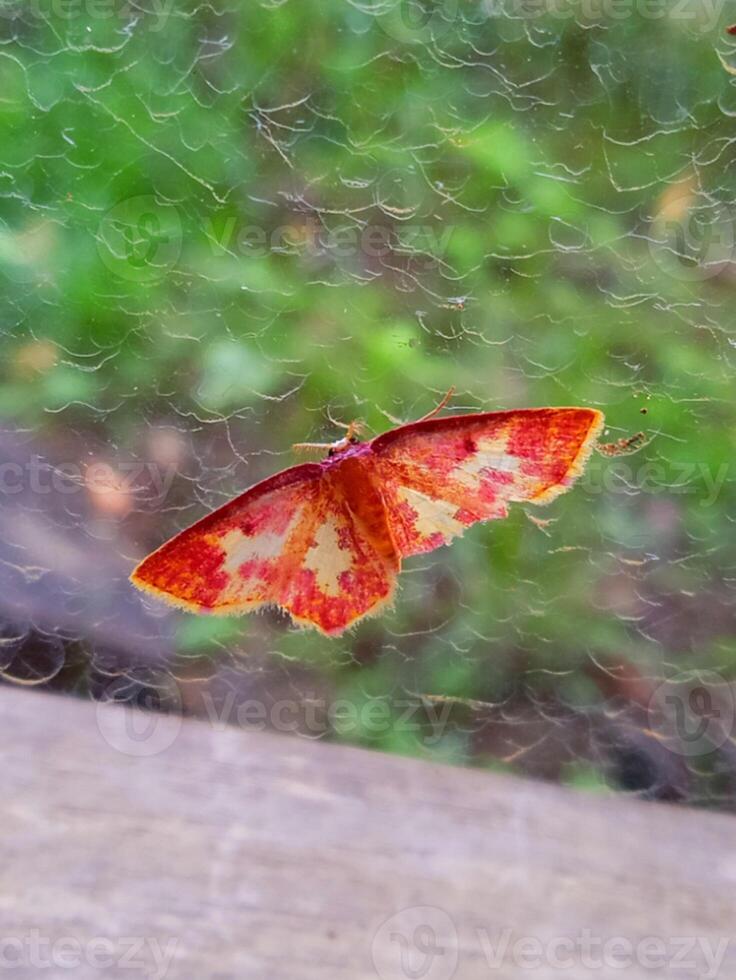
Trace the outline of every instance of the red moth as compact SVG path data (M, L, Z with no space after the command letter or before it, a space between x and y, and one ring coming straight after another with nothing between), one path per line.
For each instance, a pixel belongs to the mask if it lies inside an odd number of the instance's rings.
M388 431L367 442L358 441L355 422L341 441L318 447L329 449L323 461L296 465L262 481L170 540L142 561L130 576L135 585L189 611L238 615L265 605L276 605L289 612L294 621L335 636L366 615L375 614L392 602L402 558L430 551L445 544L476 522L506 517L509 502L545 504L569 488L581 471L604 422L602 412L587 408L544 408L435 417L452 393L426 417Z

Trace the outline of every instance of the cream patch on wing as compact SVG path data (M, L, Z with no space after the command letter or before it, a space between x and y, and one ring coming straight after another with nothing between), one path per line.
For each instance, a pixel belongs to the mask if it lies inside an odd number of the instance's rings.
M314 572L317 586L323 594L332 596L345 595L339 580L341 574L352 569L355 564L355 557L351 550L340 547L338 523L331 516L315 530L313 537L315 541L308 550L303 562L303 567Z
M476 488L485 470L497 471L507 473L517 473L520 463L518 458L506 453L507 440L506 435L496 436L492 438L480 438L476 440L476 451L465 459L449 472L452 477L465 486Z
M224 535L213 537L213 542L226 551L222 569L237 578L240 567L245 562L256 559L264 560L276 558L282 553L290 534L300 521L303 507L296 507L288 525L282 533L266 531L250 536L246 535L237 528L229 530Z
M453 517L457 512L457 506L445 500L432 498L416 490L399 485L397 492L399 499L407 504L416 515L413 530L422 537L429 537L440 532L447 539L462 534L466 526Z

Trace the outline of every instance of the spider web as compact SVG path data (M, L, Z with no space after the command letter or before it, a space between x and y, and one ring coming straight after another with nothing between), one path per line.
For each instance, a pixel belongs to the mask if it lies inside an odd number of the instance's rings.
M722 8L710 4L495 2L197 4L33 0L0 6L3 384L0 394L2 427L1 664L5 680L119 701L484 767L497 767L594 788L729 807L736 773L734 722L734 331L733 47ZM574 404L601 407L611 442L645 431L648 443L634 455L593 459L575 489L542 512L515 507L508 520L475 527L453 546L407 562L395 609L333 641L296 629L274 612L237 619L202 619L173 612L133 591L126 578L137 559L213 507L293 461L292 442L337 438L331 419L364 418L373 433L425 413L454 384L454 410Z

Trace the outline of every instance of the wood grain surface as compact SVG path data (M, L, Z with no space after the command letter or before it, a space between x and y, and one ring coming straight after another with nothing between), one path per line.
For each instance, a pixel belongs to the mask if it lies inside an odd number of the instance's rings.
M647 803L611 795L585 796L550 785L277 735L216 726L5 686L0 689L3 789L0 912L0 969L13 978L162 977L189 980L251 978L281 980L447 980L458 978L731 978L736 976L736 825L731 818L665 804Z

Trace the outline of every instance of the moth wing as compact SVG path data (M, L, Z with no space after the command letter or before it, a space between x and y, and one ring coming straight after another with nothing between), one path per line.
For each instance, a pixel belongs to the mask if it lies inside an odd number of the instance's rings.
M392 543L388 552L384 541L375 539L374 530L356 516L340 487L326 481L329 489L320 497L319 507L315 507L310 531L305 537L295 562L294 572L284 582L277 602L287 610L295 621L312 626L329 635L337 635L365 615L374 615L392 602L400 563Z
M179 533L142 561L130 576L135 585L172 603L195 612L212 611L220 613L243 612L275 600L281 576L288 570L291 549L305 522L309 522L312 508L319 494L321 471L317 464L303 464L286 470L256 485Z
M405 425L378 436L371 444L391 530L399 552L404 556L426 552L447 543L475 522L506 517L509 502L547 503L569 488L581 472L603 425L603 414L589 408L543 408L436 418Z
M241 614L272 603L290 612L295 620L334 635L368 612L390 601L395 585L397 567L378 553L364 529L354 521L345 501L318 464L307 464L286 470L258 484L171 539L139 564L130 577L135 585L171 603L194 612Z

